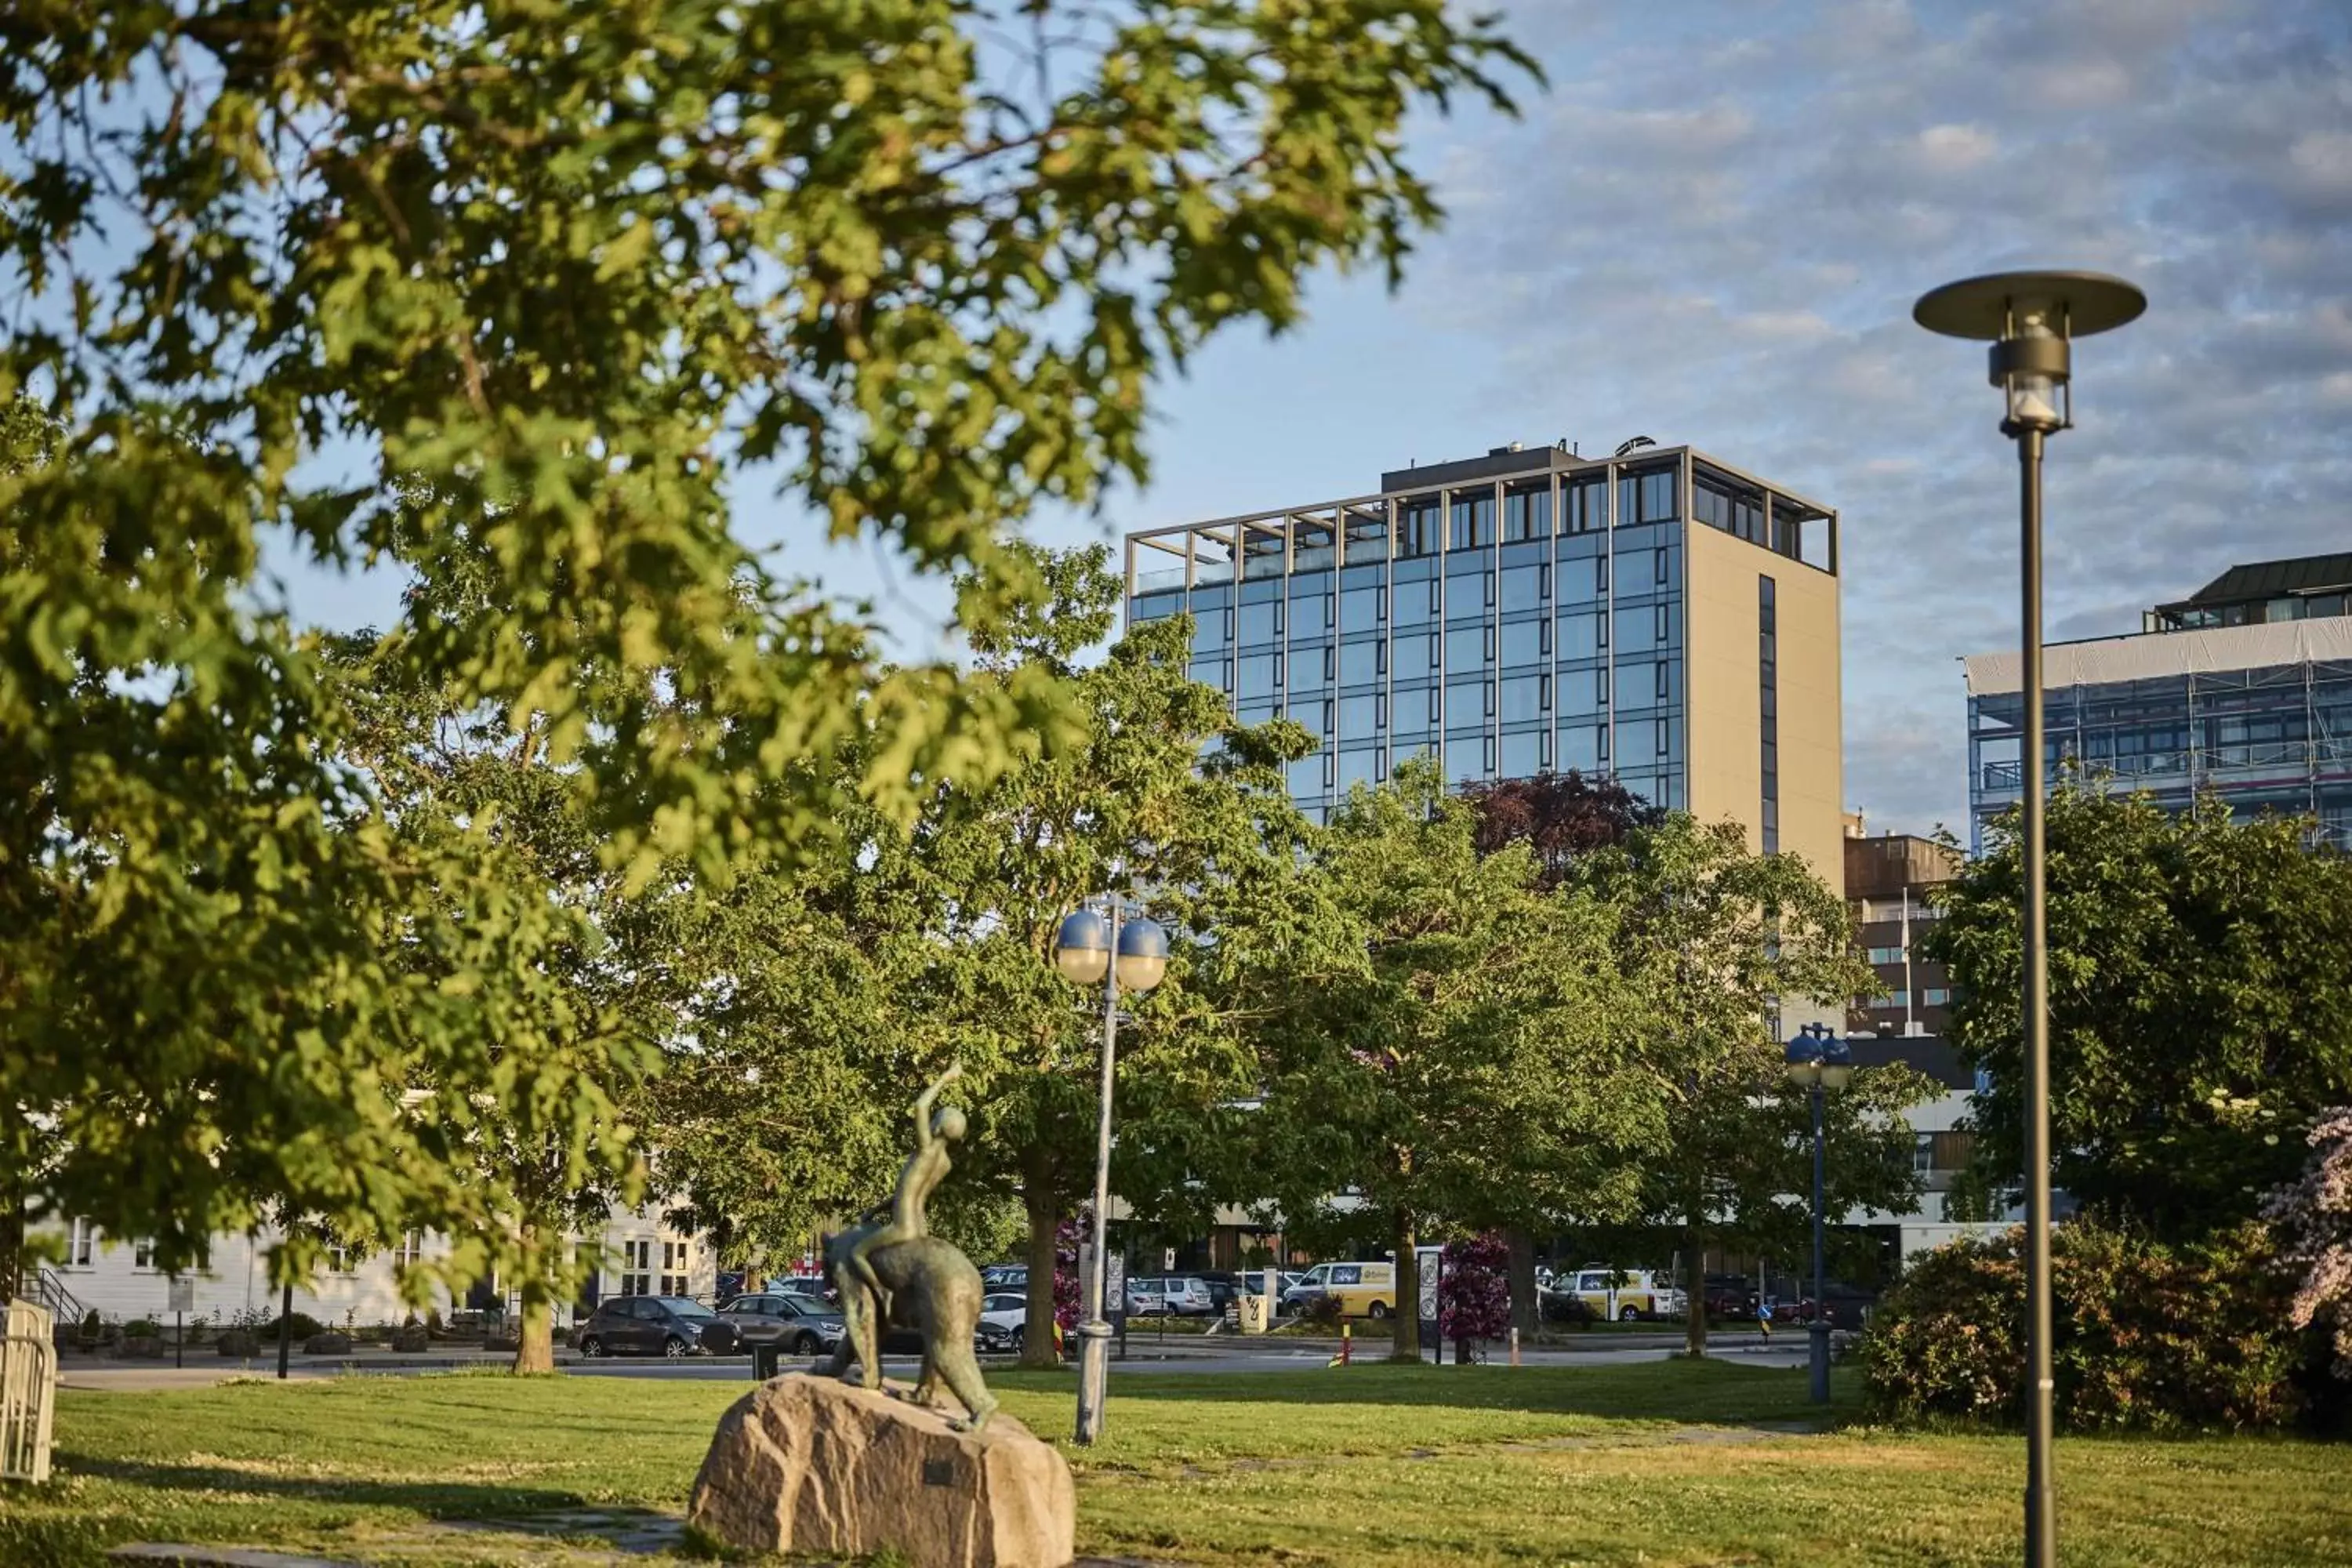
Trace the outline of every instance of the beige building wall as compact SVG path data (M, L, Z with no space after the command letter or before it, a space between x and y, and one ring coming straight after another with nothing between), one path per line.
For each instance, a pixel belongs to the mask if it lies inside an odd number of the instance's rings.
M1690 809L1702 821L1735 820L1745 826L1751 848L1761 848L1761 737L1759 578L1769 575L1776 583L1780 848L1803 856L1832 889L1843 891L1844 877L1839 596L1835 576L1694 521L1685 525L1687 747Z

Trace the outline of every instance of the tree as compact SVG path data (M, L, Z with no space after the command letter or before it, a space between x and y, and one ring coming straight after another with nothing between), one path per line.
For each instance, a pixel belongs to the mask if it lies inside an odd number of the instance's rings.
M1539 884L1549 889L1566 880L1579 858L1617 845L1636 829L1656 826L1666 816L1664 809L1646 803L1612 775L1590 778L1573 768L1565 773L1543 773L1535 777L1482 782L1464 792L1477 816L1476 842L1481 853L1491 853L1509 844L1526 844L1537 858Z
M427 1268L411 1265L404 1283L416 1294L432 1276L456 1288L485 1277L501 1277L520 1299L516 1373L552 1372L552 1311L600 1262L574 1243L581 1232L601 1237L614 1202L634 1203L642 1192L646 1150L624 1107L656 1064L656 1046L680 1012L673 997L655 992L608 935L625 897L620 877L602 863L572 781L548 763L544 729L512 730L501 714L454 710L444 693L413 683L397 638L335 638L330 656L353 724L340 758L365 773L389 840L447 868L462 861L467 870L420 887L398 926L380 935L402 978L467 1001L476 1047L469 1057L415 1060L391 1086L452 1176L472 1194L469 1228L455 1232L447 1258ZM428 1209L403 1229L446 1223Z
M1303 279L1325 265L1397 268L1437 208L1397 146L1407 110L1464 90L1506 104L1497 73L1528 66L1483 19L1458 21L1440 0L1025 8L1022 19L925 0L882 11L846 0L676 0L549 18L540 4L33 4L0 16L0 246L24 308L0 343L0 405L36 395L58 430L51 456L0 476L0 910L34 915L0 936L0 1103L54 1108L67 1153L47 1182L55 1202L154 1240L167 1268L252 1219L258 1192L357 1233L432 1212L460 1229L478 1216L387 1085L415 1076L513 1092L480 1043L486 963L520 962L414 891L468 877L475 840L394 843L340 755L347 730L320 658L257 574L265 530L330 567L391 563L429 584L489 563L489 591L409 616L399 649L417 684L535 737L574 795L604 868L640 888L679 861L719 881L747 857L814 854L859 801L905 822L949 779L983 781L1033 746L1072 738L1063 691L1040 671L967 683L945 665L887 667L858 613L775 574L730 528L730 498L768 476L835 536L868 535L926 571L971 573L966 614L985 624L1041 587L1012 534L1040 501L1090 506L1118 479L1142 479L1152 383L1229 322L1296 321ZM561 942L559 919L480 885L465 893L527 944ZM384 942L446 935L446 992ZM1032 21L1035 51L1004 55L999 21Z
M1797 856L1752 854L1738 824L1703 825L1678 812L1577 863L1570 880L1617 910L1615 964L1643 998L1644 1026L1657 1032L1656 1058L1671 1087L1664 1135L1639 1168L1644 1224L1677 1235L1685 1264L1690 1353L1705 1352L1704 1255L1709 1246L1737 1243L1792 1255L1804 1246L1811 1181L1811 1122L1807 1100L1787 1085L1774 1021L1783 999L1839 1005L1866 984L1870 973L1853 951L1845 903ZM1826 1099L1829 1212L1864 1206L1902 1212L1917 1202L1904 1110L1932 1093L1927 1079L1905 1066L1858 1069L1848 1090Z
M1399 1358L1419 1356L1415 1241L1426 1227L1478 1229L1568 1211L1606 1214L1631 1207L1636 1166L1665 1136L1661 1083L1646 1058L1637 994L1616 981L1612 909L1577 889L1542 890L1534 858L1519 845L1480 855L1474 808L1445 792L1435 767L1417 761L1402 766L1390 786L1350 793L1315 849L1314 864L1347 928L1331 947L1349 962L1290 980L1288 1006L1269 1012L1257 1026L1265 1089L1251 1158L1288 1224L1343 1192L1383 1221L1396 1259Z
M2068 785L2053 792L2046 826L2053 1180L2085 1206L2176 1241L2252 1216L2265 1192L2294 1176L2301 1159L2297 1135L2323 1110L2352 1100L2352 860L2306 846L2300 823L2272 818L2239 823L2211 796L2174 816L2150 800ZM1979 1160L2002 1185L2014 1187L2023 1168L2019 922L2022 862L2015 813L1994 824L1988 850L1941 891L1943 916L1922 939L1923 952L1948 966L1957 995L1950 1035L1962 1058L1990 1078L1972 1110Z
M1612 775L1590 777L1573 768L1565 773L1543 773L1534 777L1478 783L1463 793L1477 814L1476 840L1480 853L1491 853L1510 844L1525 844L1536 856L1539 885L1551 889L1566 879L1579 858L1619 844L1631 832L1663 821L1664 811L1643 801ZM1506 1230L1513 1321L1526 1335L1538 1328L1538 1310L1534 1238L1528 1228L1514 1226Z
M1030 757L982 788L942 787L908 836L876 855L865 876L900 887L921 920L926 952L907 995L908 1041L965 1065L974 1134L958 1163L969 1178L1020 1192L1027 1212L1030 1307L1024 1356L1050 1363L1054 1239L1061 1219L1094 1184L1101 996L1071 986L1053 967L1051 947L1063 915L1100 893L1136 895L1178 936L1167 978L1156 992L1123 1003L1133 1018L1120 1034L1118 1191L1133 1204L1181 1190L1222 1109L1255 1092L1256 1079L1197 975L1247 963L1291 928L1303 821L1288 799L1281 765L1312 745L1295 723L1236 731L1222 693L1186 678L1190 625L1180 619L1132 626L1097 664L1077 662L1110 628L1120 588L1102 548L1037 556L1036 574L1051 586L1046 607L974 636L980 679L1020 681L1043 672L1074 691L1082 742Z

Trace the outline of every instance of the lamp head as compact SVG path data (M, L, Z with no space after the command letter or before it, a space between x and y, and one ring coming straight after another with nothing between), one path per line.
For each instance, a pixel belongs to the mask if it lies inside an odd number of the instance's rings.
M1110 962L1110 940L1108 923L1096 910L1082 909L1066 915L1057 931L1054 952L1055 966L1064 977L1080 985L1098 984L1105 979Z
M1148 992L1159 984L1165 973L1170 946L1164 930L1152 921L1139 917L1123 923L1118 932L1117 963L1118 983L1121 990L1137 993Z
M1790 1081L1801 1087L1811 1088L1822 1082L1822 1045L1816 1037L1808 1032L1801 1033L1788 1042L1784 1054L1785 1070Z
M1821 1079L1824 1088L1832 1090L1842 1090L1850 1082L1853 1069L1853 1051L1845 1040L1832 1037L1822 1044L1821 1061Z
M2145 294L2126 280L2093 272L2028 271L1990 275L1947 284L1923 296L1915 305L1914 319L1924 328L1947 335L1990 342L1990 381L2005 393L2005 433L2049 432L2072 426L2070 341L2126 324L2146 310Z

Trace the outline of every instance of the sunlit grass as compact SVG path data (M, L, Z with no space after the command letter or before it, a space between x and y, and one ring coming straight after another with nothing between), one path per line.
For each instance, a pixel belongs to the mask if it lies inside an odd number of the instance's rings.
M2013 1437L1906 1435L1819 1421L1800 1373L1714 1363L1591 1367L1360 1367L1248 1374L1116 1373L1106 1441L1087 1451L1067 1447L1074 1384L1066 1373L1003 1373L993 1379L1008 1413L1064 1447L1079 1476L1081 1550L1202 1563L1990 1563L2015 1561L2021 1447ZM135 1539L230 1542L401 1564L561 1562L565 1547L512 1526L561 1510L679 1514L717 1415L746 1390L731 1383L458 1375L231 1385L190 1393L61 1394L58 1420L58 1484L0 1495L0 1563L96 1564L108 1545ZM2286 1440L2080 1440L2061 1447L2062 1526L2070 1563L2352 1563L2352 1449Z

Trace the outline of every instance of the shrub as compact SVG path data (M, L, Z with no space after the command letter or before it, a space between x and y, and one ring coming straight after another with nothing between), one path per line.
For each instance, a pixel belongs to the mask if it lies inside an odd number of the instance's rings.
M2078 1218L2053 1232L2055 1411L2061 1424L2078 1430L2134 1428L2157 1431L2273 1426L2293 1418L2301 1401L2294 1378L2300 1351L2277 1280L2268 1232L2250 1224L2193 1246L2169 1247ZM1918 1258L1880 1305L1860 1348L1874 1414L1903 1422L1938 1417L2021 1423L2025 1353L2022 1227L1990 1240L1956 1242Z
M327 1331L324 1325L306 1313L297 1311L290 1314L291 1339L299 1343ZM262 1323L255 1331L262 1341L274 1343L280 1338L281 1329L279 1320L273 1318Z
M1342 1322L1341 1303L1336 1296L1326 1293L1312 1297L1307 1300L1300 1315L1303 1321L1320 1330L1336 1331Z
M1461 1343L1504 1337L1511 1324L1508 1280L1508 1246L1503 1236L1491 1232L1468 1240L1446 1243L1441 1255L1443 1267L1437 1284L1441 1337Z
M160 1336L161 1331L158 1323L153 1321L142 1319L129 1321L122 1326L121 1333L124 1338L152 1338Z

